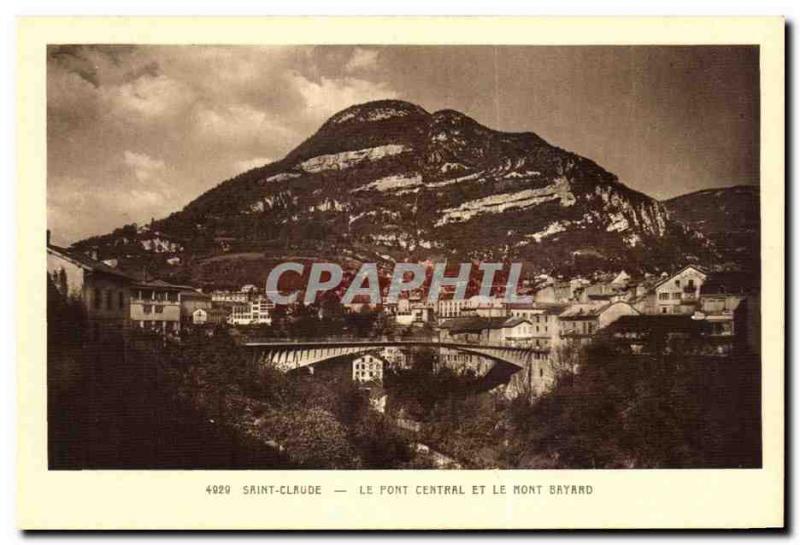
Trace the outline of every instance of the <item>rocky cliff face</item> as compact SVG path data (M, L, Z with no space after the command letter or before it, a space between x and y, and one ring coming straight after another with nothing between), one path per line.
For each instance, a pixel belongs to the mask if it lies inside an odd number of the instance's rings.
M711 251L707 239L671 219L662 203L625 186L613 175L590 160L551 145L533 133L503 133L486 128L467 116L451 110L430 113L417 106L403 101L380 101L354 106L334 115L312 136L281 160L245 173L223 183L193 201L185 209L157 223L156 228L185 240L185 248L196 253L215 253L221 239L233 250L257 250L275 258L289 254L349 257L359 260L453 259L523 260L540 270L562 270L587 261L595 267L661 268L707 257Z

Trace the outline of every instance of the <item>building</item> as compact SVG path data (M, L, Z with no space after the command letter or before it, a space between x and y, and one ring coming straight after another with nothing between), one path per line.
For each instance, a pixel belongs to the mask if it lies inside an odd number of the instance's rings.
M562 339L576 341L582 344L589 342L594 335L601 329L606 327L621 317L628 315L635 315L640 314L633 306L625 302L618 301L609 303L578 303L571 305L559 315L559 334Z
M688 265L677 272L660 280L653 288L655 314L693 314L698 306L701 288L707 277L706 273L692 265Z
M267 298L263 296L258 296L251 301L251 311L253 323L270 325L272 321L271 314L275 307L275 304Z
M502 343L514 346L531 346L533 342L533 324L526 318L516 317L512 317L507 319L501 324L499 328L502 333Z
M713 335L732 336L735 334L735 313L745 296L734 295L730 294L717 294L705 295L701 294L700 303L697 311L694 316L699 319L703 319L711 323Z
M410 366L410 359L405 349L395 346L387 346L379 353L386 363L388 368L399 369L408 369Z
M463 311L469 304L468 299L455 299L441 300L441 299L437 301L437 317L440 321L442 320L459 317L461 316Z
M98 260L96 254L92 257L78 252L61 248L50 244L48 231L47 252L47 266L48 276L58 292L66 297L79 299L85 306L90 338L96 340L111 334L122 333L129 321L130 290L135 278Z
M576 290L575 297L579 302L587 302L600 301L611 302L621 300L627 291L626 289L610 282L598 282L582 287Z
M244 303L250 301L250 294L247 292L232 291L224 290L215 290L211 292L211 300L215 303Z
M613 280L609 283L619 289L625 289L629 287L631 283L632 279L630 275L624 270L622 270L612 279Z
M716 337L729 337L739 348L756 353L760 353L760 308L758 298L760 283L758 275L741 272L722 272L710 274L701 289L699 306L696 316L710 322L711 334Z
M231 310L223 306L217 306L219 307L203 308L197 308L192 315L192 323L196 325L218 325L227 323Z
M196 310L201 309L206 310L212 308L212 300L210 295L199 292L195 290L185 290L180 293L181 315L182 322L194 322L194 314Z
M580 287L580 283L561 281L555 281L542 287L535 292L533 300L537 303L564 303L573 300L573 291L576 287Z
M401 304L404 299L398 300L397 312L394 317L397 325L421 325L433 321L433 308L423 301L408 302L407 304Z
M371 354L366 354L353 360L352 365L352 378L354 382L365 383L369 382L378 384L382 383L383 377L384 361L378 356Z
M508 316L506 304L503 300L499 298L476 295L471 297L466 300L466 304L462 309L461 316L476 316L485 318L494 317L504 317Z
M440 340L443 342L473 344L487 343L490 337L499 341L499 335L490 333L499 327L507 319L503 318L487 318L475 316L462 316L462 317L450 319L442 323L440 329Z
M233 325L270 325L272 322L271 313L275 305L267 298L263 296L259 296L251 300L244 302L239 302L232 305L230 314L228 318L228 322Z
M159 280L149 282L142 282L134 284L131 289L130 310L130 319L133 325L143 329L153 331L163 335L174 335L180 333L181 323L181 292L192 290L190 286L175 285Z
M656 314L654 315L630 315L621 317L603 331L603 336L613 342L620 348L633 354L646 354L669 353L680 351L688 353L717 352L716 348L709 342L710 328L708 322L685 315L667 314Z
M532 324L532 345L536 348L548 349L557 347L560 342L559 327L559 315L570 305L557 303L513 303L507 305L509 316L514 317L527 318Z

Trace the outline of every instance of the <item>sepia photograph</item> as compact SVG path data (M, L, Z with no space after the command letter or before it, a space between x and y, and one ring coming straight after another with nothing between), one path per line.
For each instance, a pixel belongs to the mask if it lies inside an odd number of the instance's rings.
M15 350L16 448L17 528L27 530L466 531L470 530L777 529L786 527L785 191L785 19L778 17L30 17L17 21L15 189L16 287Z
M298 46L95 44L47 45L47 457L49 470L136 469L661 469L762 468L760 144L759 45L633 46L343 45Z

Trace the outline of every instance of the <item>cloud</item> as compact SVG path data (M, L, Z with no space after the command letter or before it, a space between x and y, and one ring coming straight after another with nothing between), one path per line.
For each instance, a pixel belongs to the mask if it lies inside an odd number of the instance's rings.
M297 135L276 117L264 111L245 104L210 108L200 109L194 113L194 127L196 136L212 141L220 145L230 145L239 148L255 145L266 145L271 141L278 139L297 138Z
M323 77L317 82L308 79L296 72L292 77L292 81L302 96L308 109L309 114L323 120L340 111L354 104L375 100L396 98L399 94L384 83L349 77L335 79Z
M51 177L48 182L47 197L47 222L55 243L66 245L90 235L103 233L129 223L143 223L154 217L160 217L174 211L174 204L169 193L157 188L137 189L121 184L112 191L98 191L96 185L86 178L78 177ZM76 217L80 217L80 222L75 221Z
M127 150L124 151L124 163L132 169L137 180L141 182L146 182L152 179L158 172L163 170L166 166L164 161L159 159L154 159L148 155L143 153L138 153Z
M112 112L126 121L144 120L173 118L184 113L194 100L193 90L183 83L162 75L154 77L146 75L135 80L121 85L103 89L101 93L104 109Z
M356 47L354 50L351 57L345 65L344 70L349 73L361 70L368 70L376 68L378 64L378 60L379 52L376 50L371 50Z
M373 49L345 46L50 46L47 58L48 94L47 98L48 180L59 180L49 186L72 187L73 196L64 188L58 202L53 201L52 229L79 238L108 232L123 223L167 215L234 174L280 159L321 126L333 114L358 102L398 96L395 90L379 78L381 56ZM91 219L66 211L67 206L92 207L110 212ZM85 202L77 200L77 193L84 194Z

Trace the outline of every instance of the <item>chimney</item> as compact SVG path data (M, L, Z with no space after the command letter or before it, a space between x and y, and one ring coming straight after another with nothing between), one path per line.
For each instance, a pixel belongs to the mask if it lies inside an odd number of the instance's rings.
M50 229L47 229L46 234L46 241L47 247L49 247L51 243L51 233Z

